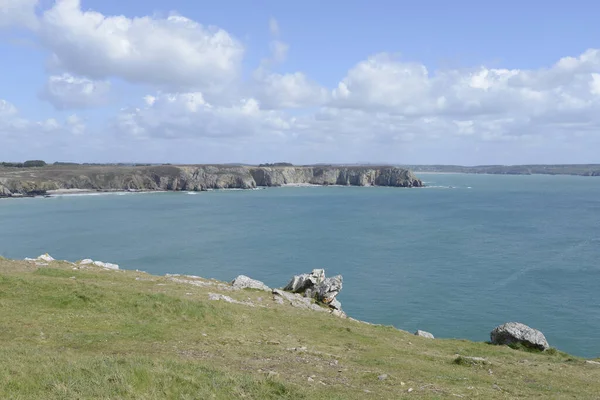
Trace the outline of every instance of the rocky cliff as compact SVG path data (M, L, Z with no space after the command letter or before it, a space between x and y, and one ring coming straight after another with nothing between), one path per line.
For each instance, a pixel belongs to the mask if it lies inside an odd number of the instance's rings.
M51 166L24 169L0 168L0 197L43 195L52 190L75 189L98 191L136 190L143 191L169 190L176 191L198 191L229 188L250 189L260 186L278 186L292 184L371 186L422 187L422 182L409 170L391 167L318 167L314 166L302 167L257 167L214 165L190 166L94 166L78 165L76 166Z

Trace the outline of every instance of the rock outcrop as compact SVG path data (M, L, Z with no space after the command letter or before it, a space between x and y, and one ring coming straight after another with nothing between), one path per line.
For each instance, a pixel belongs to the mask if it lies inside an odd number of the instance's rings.
M106 269L119 270L119 265L111 263L108 263L100 261L96 261L89 259L84 259L80 261L79 260L78 265L81 266L92 265Z
M325 271L322 269L315 269L310 273L293 276L290 281L283 289L283 291L278 290L274 291L275 295L285 298L290 301L292 305L300 299L305 298L300 301L306 303L306 300L314 299L317 302L326 305L331 309L343 314L341 303L335 298L342 289L343 279L341 275L328 278L325 277Z
M550 347L543 333L524 324L516 322L509 322L495 328L490 335L492 344L503 345L521 344L527 347L544 351Z
M414 334L414 335L426 338L433 339L435 339L434 338L433 334L430 333L425 331L419 330L417 330Z
M240 275L231 282L232 286L236 289L254 289L266 291L271 291L271 289L261 281L255 280L244 275Z
M40 168L12 168L0 167L0 197L45 195L50 191L69 189L78 189L94 191L201 191L213 189L251 189L261 186L267 187L298 184L372 186L419 187L423 184L411 171L402 168L388 167L329 166L319 167L312 166L300 167L283 166L277 167L257 167L216 165L182 166L165 165L157 166L101 166L75 165L73 166L48 166Z
M325 271L322 269L315 269L309 274L303 274L294 276L290 281L282 290L289 291L295 293L305 293L306 291L315 287L322 282L325 278ZM306 297L312 297L311 295Z

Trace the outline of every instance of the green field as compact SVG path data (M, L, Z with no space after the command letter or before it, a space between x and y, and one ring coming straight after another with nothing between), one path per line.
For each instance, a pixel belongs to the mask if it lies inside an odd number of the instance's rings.
M374 326L313 311L299 309L273 302L270 293L253 290L229 291L220 286L197 286L135 271L111 271L93 267L77 269L67 262L53 262L42 268L32 262L0 260L0 399L313 399L482 398L600 398L600 365L553 350L543 353L535 353L461 340L424 339L391 327ZM254 306L208 300L208 293L221 293ZM465 357L483 357L486 361L474 361Z

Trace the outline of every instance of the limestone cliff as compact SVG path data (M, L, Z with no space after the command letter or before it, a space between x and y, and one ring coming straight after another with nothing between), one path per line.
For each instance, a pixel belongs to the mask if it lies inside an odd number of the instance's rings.
M250 189L260 186L278 186L291 184L415 187L422 187L422 182L409 170L391 167L359 167L315 166L299 167L283 166L257 167L214 165L186 166L100 166L73 165L69 166L49 166L38 168L0 168L0 197L43 195L52 190L69 189L82 189L94 191L110 191L129 190L152 191L160 190L179 191L198 191L229 188Z

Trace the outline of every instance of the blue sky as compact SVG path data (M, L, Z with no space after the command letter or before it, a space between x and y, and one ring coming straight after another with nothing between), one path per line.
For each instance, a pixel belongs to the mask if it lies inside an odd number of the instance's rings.
M506 1L492 5L474 1L222 1L0 0L0 157L3 161L41 158L51 161L245 162L288 161L299 163L332 162L450 163L455 164L596 163L600 141L600 49L597 17L600 6L592 2L528 2Z

